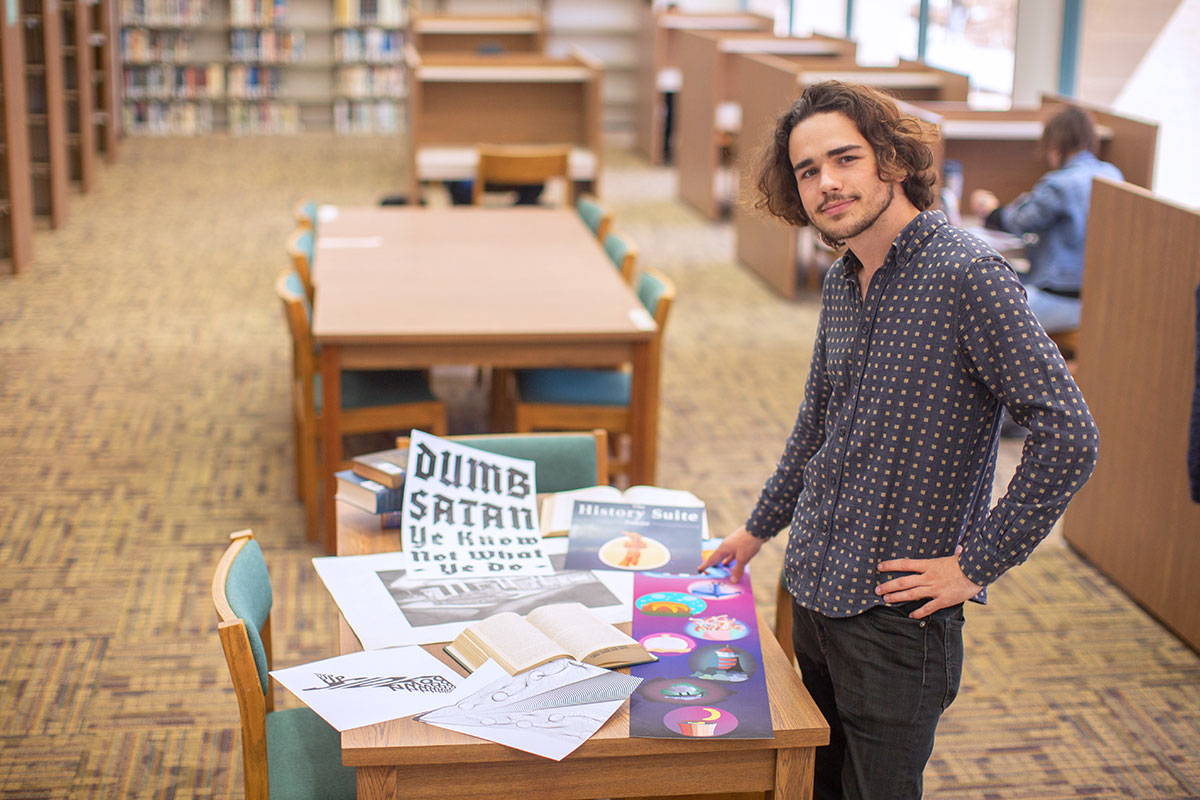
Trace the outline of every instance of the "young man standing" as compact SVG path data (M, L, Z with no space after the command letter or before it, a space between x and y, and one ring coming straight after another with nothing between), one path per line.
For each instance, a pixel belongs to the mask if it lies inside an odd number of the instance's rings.
M806 686L831 725L831 745L817 750L816 798L918 798L938 719L957 694L962 664L963 601L986 598L986 585L1027 558L1093 470L1099 434L1058 350L1033 317L1016 274L998 254L933 211L933 130L900 112L890 97L868 87L829 81L810 86L778 122L760 173L758 206L795 225L813 225L827 244L848 247L824 280L817 338L795 428L750 517L701 566L734 563L734 581L768 538L791 525L784 570L794 607L794 643ZM1002 499L989 510L1002 405L1031 432L1019 467Z

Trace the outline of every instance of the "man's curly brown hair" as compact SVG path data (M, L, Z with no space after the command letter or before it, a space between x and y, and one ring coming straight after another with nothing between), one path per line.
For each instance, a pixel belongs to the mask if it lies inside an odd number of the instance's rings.
M801 201L789 152L789 138L798 124L818 113L839 112L850 118L873 149L877 161L880 180L887 181L902 180L902 187L909 201L919 210L929 209L934 203L937 177L932 146L937 140L938 132L934 126L901 112L893 98L880 90L860 84L835 81L827 81L806 86L801 96L777 122L771 139L759 156L756 207L799 227L807 226L811 221ZM840 247L843 243L826 239L822 233L822 239L831 246Z

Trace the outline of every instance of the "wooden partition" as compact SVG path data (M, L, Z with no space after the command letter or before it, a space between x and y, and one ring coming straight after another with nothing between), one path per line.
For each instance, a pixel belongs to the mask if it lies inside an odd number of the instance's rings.
M0 121L0 261L7 261L13 274L19 273L28 263L32 254L32 223L33 217L30 173L25 69L23 46L24 28L16 4L6 2L0 9L0 113L3 117Z
M966 101L967 77L903 60L897 69L867 67L811 70L775 56L739 54L738 76L742 109L742 169L738 201L734 205L733 215L738 261L783 295L792 299L798 294L800 269L808 274L810 287L818 286L819 276L836 256L820 245L810 228L796 229L770 218L750 207L756 177L750 173L757 152L767 144L777 119L801 93L806 84L827 80L853 81L876 86L911 101L935 98ZM905 111L938 126L942 122L935 112L904 102ZM939 171L942 153L939 145L936 154Z
M406 52L410 78L407 107L411 153L412 197L418 197L421 182L470 179L475 175L476 144L571 144L571 180L588 184L596 191L601 170L601 96L602 64L578 50L565 59L530 54L509 54L490 56L443 53L420 54L411 46Z
M754 14L689 14L676 11L656 12L649 3L644 3L639 27L637 84L635 119L637 151L656 165L664 162L665 93L678 91L683 81L683 73L678 62L677 40L681 31L740 32L756 31L769 32L775 27L772 19Z
M984 188L993 191L1002 203L1007 203L1031 187L1049 168L1039 147L1044 122L1060 109L1066 99L1045 96L1041 108L1000 111L971 109L964 103L921 103L943 118L942 129L947 159L957 160L962 164L964 181L963 198L968 198L975 189ZM1127 181L1146 188L1152 184L1157 135L1157 124L1092 107L1100 136L1100 157L1118 166Z
M66 222L69 197L69 170L66 140L66 108L64 97L61 19L53 3L48 4L39 0L25 0L25 67L28 90L28 106L30 167L35 215L46 218L54 229Z
M541 53L544 48L544 23L540 16L481 17L438 14L422 14L414 12L411 16L410 30L412 43L421 54L446 52L492 54L512 52L524 52Z
M1093 186L1087 236L1076 378L1100 430L1100 456L1094 475L1073 501L1064 518L1064 536L1073 547L1194 648L1200 651L1200 606L1196 594L1196 570L1200 562L1200 505L1190 501L1186 457L1196 352L1196 293L1200 280L1200 212L1170 203L1137 186L1096 179Z
M679 176L679 192L682 199L714 221L731 202L733 189L718 189L718 176L722 174L722 151L730 151L736 163L736 134L740 126L739 78L740 54L770 54L792 63L799 69L854 68L856 46L851 40L820 36L809 38L777 37L769 33L718 33L681 30L676 32L676 54L680 67L689 79L676 95L675 161Z

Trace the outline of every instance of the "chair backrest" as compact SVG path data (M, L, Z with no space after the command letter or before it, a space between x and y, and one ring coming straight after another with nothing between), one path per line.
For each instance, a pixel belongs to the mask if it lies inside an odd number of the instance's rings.
M284 270L277 278L275 289L283 304L283 312L291 336L293 348L293 376L305 393L305 412L315 414L314 376L317 372L316 352L311 330L312 308L298 274L290 270Z
M478 206L481 202L485 183L525 185L543 184L551 178L562 178L565 183L565 203L569 206L573 204L573 188L569 173L569 161L570 147L566 145L490 145L482 144L477 146L478 162L473 189L473 203Z
M212 599L218 618L218 631L238 701L242 729L245 794L247 798L268 797L267 768L266 713L274 709L269 672L272 664L270 621L272 598L270 582L262 552L251 531L245 530L230 534L231 542L219 562L212 582Z
M314 297L314 287L312 275L312 267L314 256L314 230L301 228L295 231L289 238L287 245L287 251L292 262L293 268L301 280L307 300L311 303Z
M637 288L638 298L654 318L654 322L658 325L658 344L662 343L663 332L667 330L667 317L671 312L671 305L675 300L675 284L664 274L653 268L647 268L638 279Z
M296 206L293 213L294 218L298 226L302 229L316 231L317 225L318 204L314 201L307 201Z
M608 233L602 241L603 247L610 260L621 274L626 283L632 285L636 266L637 253L636 246L628 239L615 233Z
M456 436L446 438L484 451L535 462L536 489L540 493L559 492L607 483L608 468L607 461L608 455L607 434L605 430L598 429L588 432L558 432L514 433ZM396 442L397 448L408 448L410 437L399 437Z
M604 242L612 222L612 215L606 208L597 201L589 198L579 198L576 203L576 209L578 214L600 242Z

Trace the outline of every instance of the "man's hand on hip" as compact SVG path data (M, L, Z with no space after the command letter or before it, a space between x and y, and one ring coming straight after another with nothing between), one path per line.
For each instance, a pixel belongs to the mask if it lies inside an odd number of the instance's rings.
M697 570L701 572L714 565L727 565L734 562L730 577L733 583L739 583L746 565L758 552L766 541L751 535L743 525L725 537L717 548L703 562Z
M906 602L928 598L929 602L919 608L908 616L915 619L921 619L940 609L950 607L966 601L984 589L970 581L963 572L958 561L958 555L963 551L960 545L953 556L929 559L916 559L904 558L885 561L878 564L879 572L903 572L912 573L885 582L876 586L876 594L889 604Z

